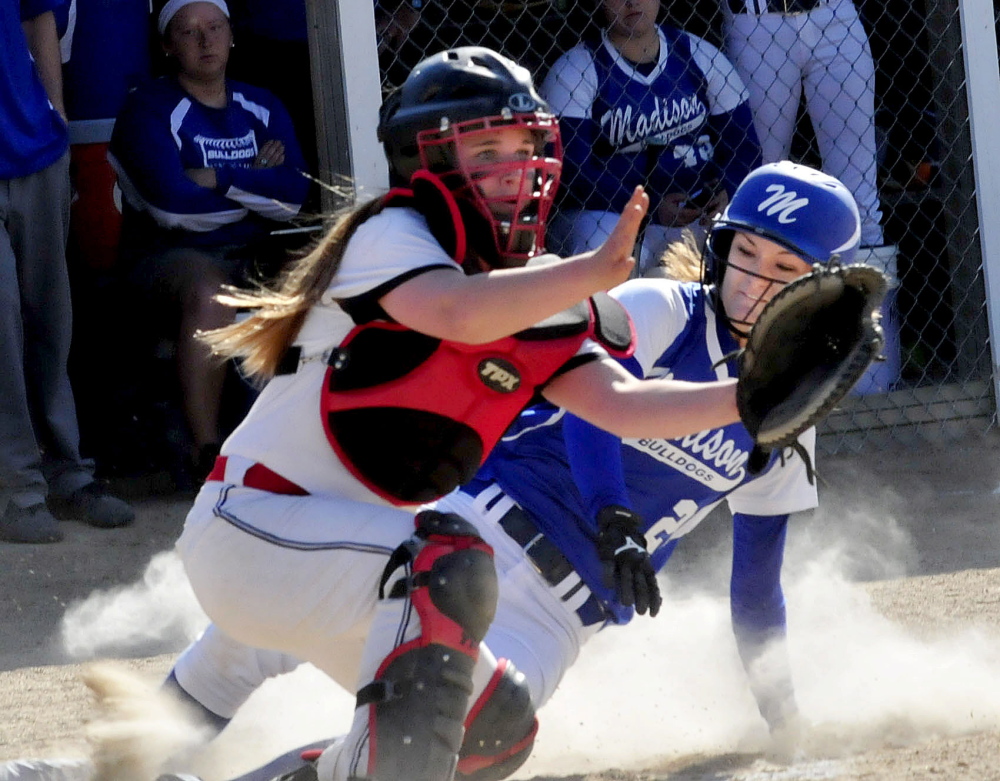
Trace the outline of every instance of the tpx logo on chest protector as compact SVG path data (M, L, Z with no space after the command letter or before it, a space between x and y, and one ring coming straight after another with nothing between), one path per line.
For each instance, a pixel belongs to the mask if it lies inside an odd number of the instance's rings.
M521 377L514 365L507 361L500 358L493 357L480 360L477 369L479 378L488 388L501 393L511 393L517 390L521 383Z

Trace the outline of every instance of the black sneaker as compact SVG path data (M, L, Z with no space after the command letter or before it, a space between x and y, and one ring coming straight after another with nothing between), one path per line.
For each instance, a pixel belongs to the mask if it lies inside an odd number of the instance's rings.
M0 540L18 543L40 544L58 542L64 538L56 519L43 502L24 508L9 502L3 515L0 519Z
M129 525L134 521L135 513L132 507L122 500L112 496L102 484L94 481L75 491L66 497L49 496L48 506L54 516L62 520L77 520L98 528L119 528Z

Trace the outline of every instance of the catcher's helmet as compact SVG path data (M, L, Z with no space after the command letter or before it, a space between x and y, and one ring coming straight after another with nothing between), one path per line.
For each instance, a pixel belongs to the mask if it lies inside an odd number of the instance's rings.
M729 253L735 231L751 233L774 242L799 256L808 264L852 263L860 241L860 215L852 194L838 179L813 168L788 161L782 161L761 166L750 173L738 187L724 213L710 227L703 256L703 282L713 286L715 303L729 262ZM731 321L730 326L738 335L747 335Z
M395 185L406 185L419 169L437 175L458 201L470 203L490 224L499 255L506 260L526 260L542 251L545 223L555 195L561 168L562 152L557 119L535 88L529 71L489 48L470 46L443 51L418 63L399 89L390 95L382 106L378 131ZM474 134L490 134L507 127L529 128L535 140L535 154L532 158L462 169L455 151L458 140ZM519 174L518 194L503 198L503 205L488 201L474 182L487 176Z

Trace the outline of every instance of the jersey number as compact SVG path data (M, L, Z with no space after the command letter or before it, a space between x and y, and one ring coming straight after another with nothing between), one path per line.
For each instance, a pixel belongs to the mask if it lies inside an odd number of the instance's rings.
M685 167L695 167L700 162L707 162L712 160L714 155L714 149L712 144L708 135L703 135L698 137L696 143L692 145L688 144L678 144L674 146L673 152L675 159L682 160Z
M675 535L678 530L695 516L699 510L697 503L689 499L678 501L673 508L674 515L662 517L652 525L646 534L647 544L651 553L666 543Z

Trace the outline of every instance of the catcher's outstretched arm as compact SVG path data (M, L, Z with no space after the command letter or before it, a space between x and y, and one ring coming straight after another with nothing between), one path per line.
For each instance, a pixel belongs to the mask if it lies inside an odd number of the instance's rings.
M700 383L663 379L637 379L610 357L581 365L553 380L542 392L547 400L620 437L659 437L671 439L730 424L739 420L736 404L736 380Z

